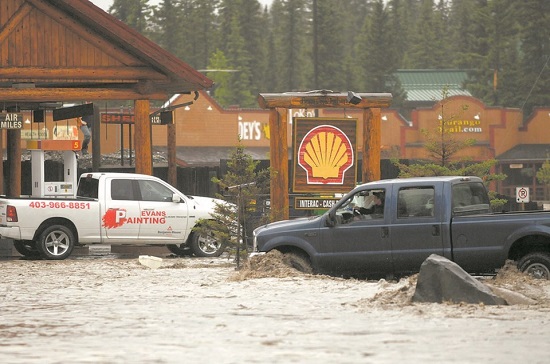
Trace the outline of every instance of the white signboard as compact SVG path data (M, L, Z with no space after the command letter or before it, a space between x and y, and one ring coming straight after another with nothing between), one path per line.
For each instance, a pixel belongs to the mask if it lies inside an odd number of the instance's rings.
M79 127L75 126L59 125L61 126L55 126L53 130L53 140L78 140L78 128Z
M530 202L529 199L529 187L516 187L516 202L521 203L526 203Z

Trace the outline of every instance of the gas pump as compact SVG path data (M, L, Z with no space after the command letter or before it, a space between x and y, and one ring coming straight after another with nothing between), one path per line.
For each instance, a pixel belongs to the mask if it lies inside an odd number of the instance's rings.
M79 140L31 140L27 142L27 149L31 151L32 192L32 197L74 197L76 190L78 176L77 175L78 167L76 153L81 147ZM45 182L44 160L44 151L63 151L63 181Z

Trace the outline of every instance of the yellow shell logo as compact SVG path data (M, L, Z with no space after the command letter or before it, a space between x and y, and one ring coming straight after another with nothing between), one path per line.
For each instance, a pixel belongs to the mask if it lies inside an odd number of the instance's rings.
M298 163L306 172L308 184L343 184L344 176L345 172L352 166L354 157L352 145L348 137L339 129L330 125L321 125L310 130L303 139L298 150Z

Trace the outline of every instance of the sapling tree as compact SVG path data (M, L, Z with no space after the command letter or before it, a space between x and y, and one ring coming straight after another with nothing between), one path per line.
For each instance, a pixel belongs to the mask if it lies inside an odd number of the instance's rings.
M225 202L217 203L211 219L201 221L196 230L209 231L217 239L227 246L230 251L236 250L246 252L248 239L251 235L253 229L263 223L267 223L269 214L262 211L263 202L269 194L269 169L258 169L259 161L255 161L250 155L246 153L243 145L239 142L235 149L233 150L227 163L227 172L220 178L215 177L211 180L218 185L221 192L215 196Z

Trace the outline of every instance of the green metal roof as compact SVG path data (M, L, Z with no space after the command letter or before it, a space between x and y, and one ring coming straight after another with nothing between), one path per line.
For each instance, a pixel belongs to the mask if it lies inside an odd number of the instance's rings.
M403 88L407 93L407 102L432 102L441 100L443 97L443 90L447 89L447 96L463 95L472 96L470 92L462 88L463 83L467 80L467 72L464 70L434 70L423 69L419 70L397 70L396 74Z

